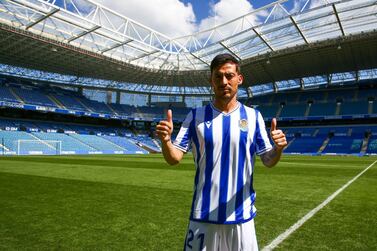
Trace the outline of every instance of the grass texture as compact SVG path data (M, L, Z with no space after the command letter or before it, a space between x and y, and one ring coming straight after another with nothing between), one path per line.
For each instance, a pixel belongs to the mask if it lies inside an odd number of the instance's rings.
M191 202L195 170L191 154L187 155L179 166L170 166L165 164L162 155L90 155L86 156L28 156L0 157L0 250L182 250L185 236ZM284 231L377 159L376 157L302 156L284 156L278 166L270 169L262 166L259 160L256 164L254 182L257 193L256 205L258 212L256 219L256 229L259 247L263 248ZM377 163L331 202L277 247L277 250L377 250Z

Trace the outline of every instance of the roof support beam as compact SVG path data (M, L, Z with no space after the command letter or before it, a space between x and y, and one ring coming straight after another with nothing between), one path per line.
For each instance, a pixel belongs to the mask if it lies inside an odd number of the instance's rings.
M59 9L53 9L53 10L47 13L46 15L42 16L35 21L31 23L26 26L26 30L27 30L44 20L48 18L59 11Z
M300 85L300 89L303 90L305 89L304 81L303 78L301 78L299 79Z
M273 91L274 93L278 93L278 87L276 82L274 81L272 82L273 86Z
M207 62L202 59L191 52L189 53L195 58L199 60L208 66L210 66Z
M268 46L271 51L275 51L274 50L271 46L261 35L255 28L252 28L252 29L259 38Z
M102 54L106 52L114 49L124 45L134 40L131 39L129 39L121 43L115 44L112 46L108 48L104 49L101 51L100 50L100 54L101 52Z
M290 17L290 19L301 36L307 45L308 44L309 44L306 38L302 32L300 28L299 28L297 23L292 16L288 16Z
M221 45L233 55L239 60L237 61L241 61L241 58L232 50L222 42L220 42L220 46Z
M163 67L167 62L172 54L169 54L164 61L160 66L159 68L161 71Z
M327 84L326 82L326 87L327 87L332 84L332 74L327 74L326 76Z
M92 28L86 31L84 31L76 36L74 36L68 39L67 42L69 43L75 40L88 34L100 28L101 27L97 25Z
M355 79L357 84L359 84L360 78L360 74L359 70L357 70L353 73L355 74Z
M343 38L345 35L345 33L341 22L336 8L334 2L332 5L335 15L337 19L337 23L338 22Z
M144 57L149 56L158 52L161 52L158 50L156 50L145 54L143 54L140 56L130 59L129 62L130 62L140 59Z

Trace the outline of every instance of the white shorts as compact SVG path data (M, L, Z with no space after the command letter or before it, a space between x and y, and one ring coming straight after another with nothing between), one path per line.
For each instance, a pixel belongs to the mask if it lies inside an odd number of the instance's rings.
M245 223L235 224L214 224L194 221L190 221L186 237L184 250L207 251L257 251L258 248L254 224L254 220L251 220Z

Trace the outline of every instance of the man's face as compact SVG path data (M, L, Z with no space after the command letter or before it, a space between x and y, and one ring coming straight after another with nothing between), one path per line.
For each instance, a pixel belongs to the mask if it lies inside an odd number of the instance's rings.
M238 85L242 84L243 76L237 72L236 68L236 64L232 63L233 62L228 62L214 69L211 76L211 84L215 94L215 98L221 100L230 100L236 96L238 89Z

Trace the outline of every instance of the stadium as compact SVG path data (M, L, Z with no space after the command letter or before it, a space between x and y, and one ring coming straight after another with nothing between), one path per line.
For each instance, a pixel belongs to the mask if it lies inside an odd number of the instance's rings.
M211 60L219 53L229 53L240 61L244 81L238 92L238 101L260 111L268 128L273 118L277 118L278 126L286 135L288 143L281 161L275 169L265 169L257 159L255 185L258 195L256 224L258 244L262 250L377 250L377 196L376 192L377 116L377 2L370 0L309 1L278 0L229 21L188 35L172 38L92 0L0 0L0 226L0 249L5 250L181 250L184 244L195 173L193 159L190 152L178 166L167 166L161 153L161 145L155 133L156 123L165 118L167 109L173 110L175 136L190 109L211 103L213 94L209 81Z

